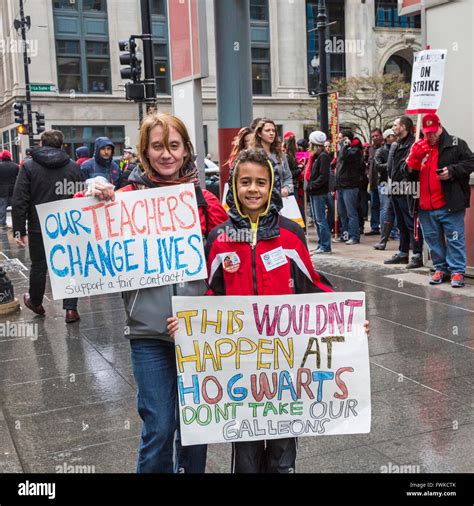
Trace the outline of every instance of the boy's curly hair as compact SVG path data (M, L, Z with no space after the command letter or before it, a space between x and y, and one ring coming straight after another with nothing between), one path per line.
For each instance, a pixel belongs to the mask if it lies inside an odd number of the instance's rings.
M269 159L264 149L260 148L251 148L247 149L241 150L238 154L234 164L234 170L238 171L238 167L241 163L252 162L263 166L267 168L269 167L268 163Z

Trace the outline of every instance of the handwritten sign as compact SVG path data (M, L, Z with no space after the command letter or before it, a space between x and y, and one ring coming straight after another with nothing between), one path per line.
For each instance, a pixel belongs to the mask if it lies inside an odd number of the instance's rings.
M370 431L371 410L369 365L367 337L363 329L365 317L365 294L357 292L253 297L173 297L173 312L179 317L179 330L175 340L178 377L178 397L183 445L339 434L366 433Z
M282 197L283 206L279 214L297 223L304 228L305 224L303 219L297 202L294 196L291 195L287 197Z
M330 135L331 148L332 152L336 153L338 149L338 145L337 140L339 132L339 111L338 106L339 96L338 92L334 92L329 94L330 123L329 127Z
M436 112L439 107L441 102L444 80L444 75L447 50L425 50L414 54L410 99L406 112L408 114L416 114Z
M98 294L139 289L207 278L200 223L193 184L118 193L114 202L99 202L93 198L72 199L37 205L54 299L89 296Z

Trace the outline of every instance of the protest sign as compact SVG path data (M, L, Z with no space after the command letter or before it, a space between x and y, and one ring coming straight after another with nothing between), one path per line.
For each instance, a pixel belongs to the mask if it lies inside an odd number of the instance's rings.
M37 205L54 299L81 297L105 293L133 290L206 278L207 276L199 215L194 187L190 184L169 187L117 193L115 202L99 202L93 198L70 199Z
M306 164L307 162L307 161L311 159L312 153L307 151L296 152L296 158L298 163L304 160Z
M330 112L329 127L331 147L332 152L337 153L338 149L338 145L339 123L339 108L338 110L339 92L334 92L329 94L329 108Z
M282 197L283 207L280 211L280 215L281 215L297 223L304 228L305 224L296 200L294 196L290 195L289 197Z
M225 183L222 196L221 203L226 212L228 212L229 208L229 207L226 201L227 195L229 188L229 184L227 183Z
M371 415L369 361L367 337L363 329L365 318L365 293L357 292L252 297L173 297L173 312L179 319L179 329L175 339L178 380L178 400L182 441L184 445L271 439L300 436L364 433L370 432Z
M416 114L436 112L439 107L441 102L444 80L444 73L447 50L425 50L414 54L410 99L406 112L408 114Z

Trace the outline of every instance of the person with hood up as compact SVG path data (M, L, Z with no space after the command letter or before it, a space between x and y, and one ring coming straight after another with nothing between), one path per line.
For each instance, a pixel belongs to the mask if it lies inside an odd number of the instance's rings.
M49 130L42 133L41 138L41 147L31 150L32 159L26 159L18 175L13 194L12 211L13 233L18 244L23 247L29 246L31 265L29 284L29 292L25 294L23 299L26 307L38 315L45 315L45 310L42 304L46 285L47 264L40 224L36 208L38 204L71 198L74 192L70 190L71 182L79 184L83 182L83 174L77 165L71 160L66 152L61 149L64 139L62 132L57 130ZM66 312L65 323L72 323L80 319L77 310L77 298L63 300L63 308Z
M76 148L75 152L76 156L76 164L80 167L85 162L90 159L89 149L85 146L81 146L77 148Z
M8 227L6 221L7 211L7 207L11 204L11 200L17 176L19 171L19 167L16 163L12 161L12 156L10 152L6 150L0 152L0 227L7 231Z
M106 137L98 137L95 142L93 157L81 165L81 169L84 173L86 179L90 179L98 176L102 176L115 186L118 182L120 178L120 167L113 159L115 147L112 141Z
M177 416L178 403L177 377L174 342L168 331L168 319L172 317L172 295L189 296L205 295L207 288L205 280L150 287L145 289L122 292L126 315L126 331L123 336L130 341L132 367L137 387L138 412L143 422L136 473L205 473L207 445L181 446L179 420ZM129 184L117 192L173 186L194 183L202 234L204 239L214 227L227 220L227 215L217 198L208 191L199 186L198 170L193 161L194 151L186 126L178 117L167 113L151 113L141 123L138 146L140 163L129 176ZM100 200L115 200L114 187L108 183L96 182L89 186L86 196L94 196Z
M282 205L278 181L278 172L274 170L265 152L261 149L249 149L240 152L230 176L227 197L229 221L211 231L206 248L210 289L208 295L280 295L287 297L293 294L334 291L329 282L315 271L306 245L305 236L300 226L292 221L279 215ZM297 444L296 437L235 443L232 447L232 473L290 473L295 471ZM266 254L281 249L287 253L284 264L271 269L265 263ZM233 261L231 266L225 265L225 256L229 251Z

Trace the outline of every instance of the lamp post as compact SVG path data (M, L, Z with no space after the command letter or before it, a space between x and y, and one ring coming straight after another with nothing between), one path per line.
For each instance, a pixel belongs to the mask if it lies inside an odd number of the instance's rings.
M314 90L313 95L318 95L319 91L319 58L315 55L314 55L310 63L313 70L313 84Z
M325 44L326 38L327 17L325 0L319 0L318 7L317 25L319 53L319 89L320 105L321 129L327 136L329 133L328 102L328 90L327 73L326 50Z

